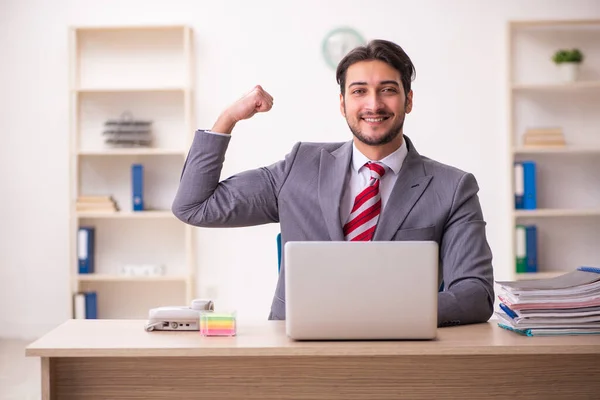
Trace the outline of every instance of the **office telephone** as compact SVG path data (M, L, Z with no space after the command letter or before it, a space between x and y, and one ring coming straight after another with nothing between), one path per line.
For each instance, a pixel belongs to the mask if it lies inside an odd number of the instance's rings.
M212 300L202 299L194 299L190 306L170 306L154 308L149 310L149 315L148 322L145 326L145 330L149 332L154 330L161 331L199 331L199 321L201 312L210 312L214 311L214 304Z

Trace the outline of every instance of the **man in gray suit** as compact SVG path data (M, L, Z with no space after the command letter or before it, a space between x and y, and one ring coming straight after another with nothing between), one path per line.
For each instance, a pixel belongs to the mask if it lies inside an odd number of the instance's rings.
M185 223L202 227L238 227L280 222L282 241L309 241L378 240L382 241L435 240L440 246L440 277L445 285L438 298L438 326L486 322L493 312L494 299L492 257L486 238L485 223L477 194L479 189L474 175L421 156L403 130L405 115L411 112L413 93L410 86L415 74L413 63L400 46L387 41L375 40L350 52L337 66L337 80L340 85L340 109L353 134L353 140L345 143L297 143L283 160L269 166L243 172L221 181L220 176L231 133L236 123L260 112L269 112L274 100L260 85L223 111L211 131L197 130L183 170L179 187L172 208L175 215ZM285 319L284 262L271 306L270 319ZM377 189L377 197L366 202L372 207L357 219L358 202L369 184ZM365 216L370 222L358 228L361 234L353 236L348 227ZM378 162L381 174L371 179L367 162Z

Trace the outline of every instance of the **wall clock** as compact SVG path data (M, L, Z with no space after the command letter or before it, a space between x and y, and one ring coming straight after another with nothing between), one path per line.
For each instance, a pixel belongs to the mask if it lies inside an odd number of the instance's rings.
M358 46L366 44L366 42L362 35L352 28L346 27L342 27L333 30L326 34L322 44L322 51L326 64L335 70L339 62L349 51Z

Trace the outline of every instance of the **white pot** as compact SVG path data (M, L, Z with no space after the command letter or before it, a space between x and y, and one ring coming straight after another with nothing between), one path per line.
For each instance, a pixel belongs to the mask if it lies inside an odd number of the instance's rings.
M577 80L579 73L579 63L569 62L559 63L558 66L562 81L565 82L574 82Z

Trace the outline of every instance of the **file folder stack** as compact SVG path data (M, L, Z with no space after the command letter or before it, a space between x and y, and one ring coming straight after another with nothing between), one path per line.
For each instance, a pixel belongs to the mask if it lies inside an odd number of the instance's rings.
M152 121L142 120L136 120L130 112L124 112L119 120L108 120L104 123L105 128L103 132L105 136L105 143L117 147L148 147L152 145Z
M517 281L497 282L500 286L498 293L501 311L495 312L499 320L498 325L503 328L521 334L530 336L566 335L600 334L600 268L588 267L581 267L576 270L553 278L524 281Z

